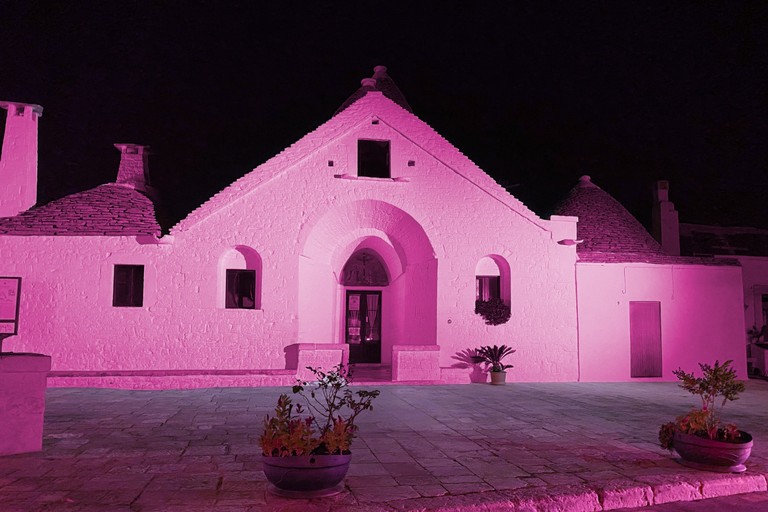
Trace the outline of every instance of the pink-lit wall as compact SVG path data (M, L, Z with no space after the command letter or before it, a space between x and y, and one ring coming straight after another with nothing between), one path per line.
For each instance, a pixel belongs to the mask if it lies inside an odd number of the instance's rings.
M655 265L639 263L577 263L576 268L578 284L580 379L584 381L675 380L672 371L680 367L689 371L698 370L698 363L732 359L740 378L746 378L746 352L744 348L744 319L741 268L736 266L672 265ZM662 377L632 379L630 369L630 350L629 305L630 301L652 301L661 303L661 333L663 364Z
M742 256L731 256L738 259L742 266L743 276L745 328L749 329L753 327L761 328L764 324L762 308L762 295L768 295L768 257ZM765 375L768 370L768 350L755 346L750 349L753 366Z
M575 247L556 243L576 236L574 218L540 219L423 122L375 91L217 195L188 216L159 244L129 237L36 237L0 236L0 275L23 275L20 335L6 340L5 349L52 354L53 370L277 369L286 367L285 347L297 343L343 344L344 291L339 276L348 257L362 246L376 251L387 268L390 284L382 290L382 361L390 363L393 345L438 345L440 366L448 367L457 362L451 357L461 350L488 344L506 344L518 349L509 362L516 366L508 378L514 381L577 380ZM513 315L509 324L488 327L474 312L476 264L486 255L500 262ZM224 270L232 265L256 266L259 272L260 310L223 309ZM112 308L112 271L114 264L143 264L146 270L143 308ZM363 138L391 141L391 179L357 177L357 140Z

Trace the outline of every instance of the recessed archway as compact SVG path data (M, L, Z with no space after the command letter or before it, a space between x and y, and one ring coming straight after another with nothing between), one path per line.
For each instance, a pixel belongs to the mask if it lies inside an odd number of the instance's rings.
M317 343L345 343L346 335L347 290L361 287L344 284L344 269L354 254L360 251L373 251L387 274L387 286L379 286L381 293L382 364L391 361L391 346L399 344L436 345L437 283L437 263L432 245L424 230L414 218L396 206L377 200L361 200L338 206L310 220L301 234L302 253L300 259L299 286L299 341Z

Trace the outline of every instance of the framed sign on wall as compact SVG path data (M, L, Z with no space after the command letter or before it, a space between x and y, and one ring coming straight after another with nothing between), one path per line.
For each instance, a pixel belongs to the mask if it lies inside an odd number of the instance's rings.
M20 302L21 277L4 277L0 276L0 353L2 350L2 340L18 333L19 308Z

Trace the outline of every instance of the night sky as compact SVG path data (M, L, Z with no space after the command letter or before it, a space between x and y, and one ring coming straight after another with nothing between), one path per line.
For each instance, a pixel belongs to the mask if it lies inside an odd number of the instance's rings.
M682 221L768 227L768 3L736 2L384 2L170 2L34 2L0 1L0 99L41 104L45 108L40 127L39 204L116 179L119 156L116 141L151 145L150 176L164 198L160 221L166 228L222 188L323 123L379 64L385 65L417 114L538 214L545 217L584 173L619 200L646 225L649 221L652 183L659 178L671 180L671 195Z

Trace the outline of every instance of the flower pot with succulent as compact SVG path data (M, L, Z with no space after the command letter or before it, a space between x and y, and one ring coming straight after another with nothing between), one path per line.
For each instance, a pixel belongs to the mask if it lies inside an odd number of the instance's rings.
M660 447L679 453L681 464L697 469L721 472L732 472L739 473L746 470L745 463L750 454L753 443L751 435L738 429L735 425L722 423L717 410L719 398L722 398L721 407L728 401L736 400L739 393L745 389L743 383L736 381L736 373L729 360L722 364L717 361L713 365L699 363L703 376L697 377L692 373L687 373L680 369L673 372L680 381L680 387L691 393L699 396L701 400L701 408L695 408L685 415L679 416L673 421L662 425L659 432Z
M503 385L506 381L506 369L513 368L513 365L504 364L502 361L505 357L515 352L515 350L505 345L498 346L495 345L491 346L483 346L477 349L475 358L479 362L486 363L491 379L491 384L496 385Z
M291 391L304 403L294 403L286 393L279 396L273 417L268 415L264 421L264 431L260 438L264 472L270 484L268 488L274 494L289 497L312 498L336 494L343 489L343 481L351 460L351 443L357 432L355 421L361 412L372 409L372 402L379 394L378 390L361 390L354 392L349 388L350 376L348 370L341 364L326 372L318 368L308 368L318 379L314 382L298 382Z

